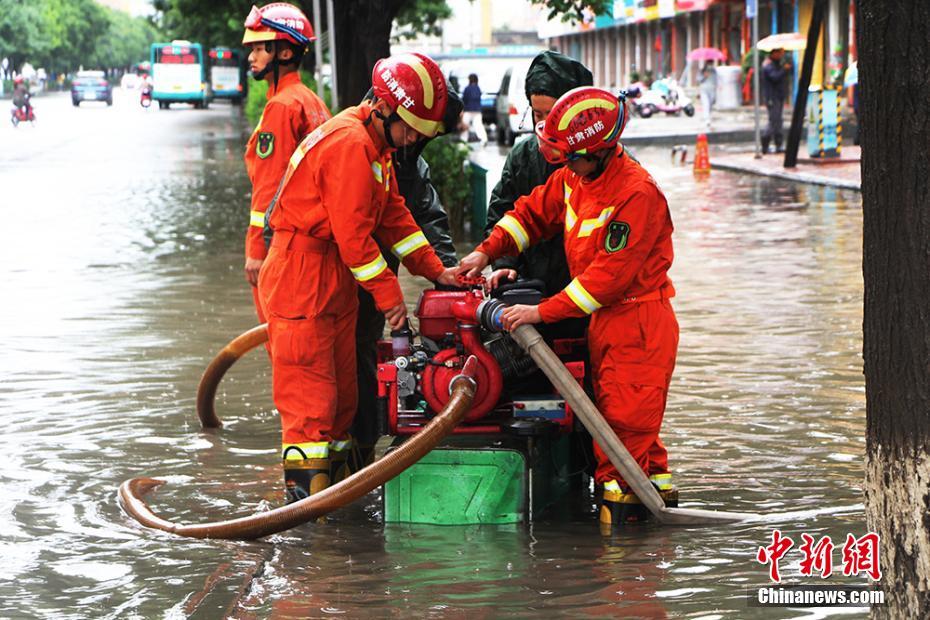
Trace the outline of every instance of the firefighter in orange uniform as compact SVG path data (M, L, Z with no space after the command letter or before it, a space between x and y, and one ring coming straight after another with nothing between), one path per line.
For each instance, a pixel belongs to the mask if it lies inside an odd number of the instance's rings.
M378 61L373 73L374 100L347 109L314 131L300 144L291 159L269 223L274 232L270 250L259 276L259 292L267 317L272 356L274 401L282 417L282 454L288 501L296 501L328 487L331 469L337 472L351 447L349 429L356 411L357 393L355 330L358 305L356 282L367 290L393 330L406 322L406 308L399 283L379 250L378 243L391 249L411 273L449 286L455 283L455 270L444 267L399 195L390 156L394 149L413 146L418 140L434 136L442 130L447 97L446 82L436 63L421 54L402 54Z
M249 61L253 79L268 81L268 100L259 123L248 141L245 156L246 169L252 186L250 221L246 236L245 277L250 284L259 320L265 322L257 290L258 273L268 251L262 236L265 213L285 172L290 155L304 137L332 116L321 99L301 82L299 72L301 60L310 42L315 39L311 24L301 10L289 3L273 3L260 8L253 6L245 24L244 44L250 48Z
M671 219L666 199L650 175L626 153L618 141L627 119L625 101L599 88L583 87L569 91L556 102L546 120L536 126L541 151L550 163L567 163L500 220L486 241L462 261L460 268L475 276L491 261L505 254L515 255L535 243L562 232L572 281L561 291L536 306L514 305L503 312L504 327L511 330L522 324L551 323L571 317L591 316L588 339L596 401L603 416L670 505L677 505L677 491L672 487L666 450L658 437L677 351L679 328L669 300L675 293L667 274L673 259ZM600 447L594 445L597 459L596 482L604 487L601 522L617 524L640 511L632 509L638 502Z

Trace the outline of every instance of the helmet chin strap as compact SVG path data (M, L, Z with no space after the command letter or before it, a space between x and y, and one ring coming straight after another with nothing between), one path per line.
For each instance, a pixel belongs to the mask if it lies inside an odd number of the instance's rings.
M284 65L295 64L300 62L296 55L287 60L280 60L278 57L279 48L278 41L268 41L265 46L266 52L273 52L272 60L261 70L252 74L254 79L263 81L269 72L273 71L273 91L277 90L279 78L279 67Z
M373 114L379 118L383 123L384 136L385 140L391 148L396 149L398 148L393 139L391 129L391 125L395 122L400 120L399 115L394 111L388 116L383 115L379 110L374 109Z

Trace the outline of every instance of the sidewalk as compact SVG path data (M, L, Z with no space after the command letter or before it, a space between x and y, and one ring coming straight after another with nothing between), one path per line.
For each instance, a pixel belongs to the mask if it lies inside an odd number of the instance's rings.
M806 146L802 142L796 168L784 168L784 154L768 154L757 160L751 146L745 151L736 153L722 149L711 149L711 168L756 174L785 179L793 181L851 189L861 191L861 147L852 145L843 147L840 158L823 159L806 157Z
M728 110L714 110L712 116L712 125L710 129L706 128L701 117L699 105L694 116L688 117L683 113L677 116L658 113L648 118L632 116L622 136L622 142L632 145L693 144L698 134L707 134L711 144L727 142L745 142L754 140L754 123L753 108L749 106ZM763 109L761 122L765 121Z

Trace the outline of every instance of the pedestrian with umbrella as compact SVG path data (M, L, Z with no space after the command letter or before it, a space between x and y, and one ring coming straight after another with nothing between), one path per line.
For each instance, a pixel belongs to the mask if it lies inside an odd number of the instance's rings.
M710 47L703 47L690 51L687 57L688 61L704 62L698 77L699 90L702 109L702 116L707 129L711 129L711 119L712 109L716 99L717 79L716 67L710 63L725 60L725 54L718 49Z

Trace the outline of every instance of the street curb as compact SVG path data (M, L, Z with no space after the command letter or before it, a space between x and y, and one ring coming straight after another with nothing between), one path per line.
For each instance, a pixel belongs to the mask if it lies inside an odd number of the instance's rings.
M694 144L699 134L707 135L709 144L745 142L753 141L755 136L754 129L741 129L735 130L670 134L661 134L626 136L621 138L621 143L632 145L661 145Z
M797 182L820 185L853 190L861 192L861 183L857 183L828 177L795 172L788 172L769 170L762 170L751 166L732 163L720 163L712 162L711 167L715 169L746 173L782 179Z

